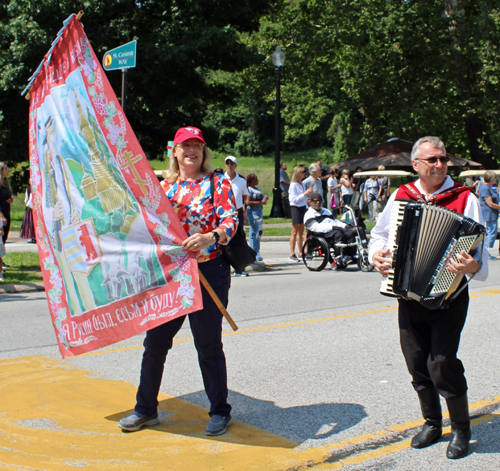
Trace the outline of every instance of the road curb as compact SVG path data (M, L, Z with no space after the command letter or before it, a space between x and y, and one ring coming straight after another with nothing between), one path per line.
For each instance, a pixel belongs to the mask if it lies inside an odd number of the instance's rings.
M0 285L0 294L9 294L26 292L43 291L46 289L42 281L37 283L10 284L6 283Z

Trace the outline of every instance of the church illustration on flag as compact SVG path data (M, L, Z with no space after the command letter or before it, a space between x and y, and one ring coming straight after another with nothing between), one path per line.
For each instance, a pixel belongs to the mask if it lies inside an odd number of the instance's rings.
M34 203L33 210L42 269L50 310L63 357L90 351L150 329L164 322L202 308L196 259L181 246L186 235L147 160L90 45L79 20L73 14L65 23L51 49L31 79L28 87L30 94L30 174Z

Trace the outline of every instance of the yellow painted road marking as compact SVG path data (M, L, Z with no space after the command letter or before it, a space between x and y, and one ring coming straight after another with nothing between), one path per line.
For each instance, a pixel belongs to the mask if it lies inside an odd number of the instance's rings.
M387 308L337 316L330 317L297 322L250 329L240 330L233 332L223 333L222 336L231 336L277 329L292 327L321 322L325 322L373 314L393 311L398 309L396 307L385 307ZM79 355L79 357L97 355L103 354L143 348L142 344L137 346L134 346L103 350L99 350ZM189 338L174 340L173 344L190 341L194 341L192 337Z
M236 421L226 434L220 437L205 437L204 431L208 418L207 411L190 403L165 395L160 395L160 425L132 433L121 432L117 425L120 418L130 413L130 397L135 394L135 387L124 381L105 380L69 364L41 356L33 356L0 361L0 469L65 470L84 465L91 470L163 470L168 461L168 471L183 471L192 469L237 471L255 469L270 471L282 471L290 469L339 469L344 465L360 463L404 449L408 446L409 440L383 445L384 439L389 440L421 424L421 420L408 422L380 431L351 438L325 446L298 451L295 443L261 429ZM500 404L499 396L489 401L482 401L471 405L471 410ZM498 414L488 414L474 420L473 425L499 418ZM375 443L376 449L359 453L352 449L361 450ZM343 456L339 461L326 461L339 454Z
M381 309L372 310L368 311L342 315L310 320L297 322L243 330L239 330L235 332L231 332L223 333L223 336L228 336L239 335L276 329L292 327L321 322L326 322L334 320L338 320L355 317L380 313L388 312L397 310L397 307L390 307L388 306ZM142 345L112 349L100 350L86 353L79 356L90 356L116 352L137 349L143 349ZM483 290L470 295L473 298L500 294L500 290ZM174 340L174 343L179 343L193 340L190 336L190 338Z
M474 298L487 296L496 295L500 294L500 290L486 290L482 291L478 291L471 294L470 295L471 298Z
M421 420L406 423L325 446L303 450L296 450L297 444L263 430L236 421L227 434L221 437L206 437L203 432L208 419L207 412L198 406L164 395L160 396L160 425L132 433L122 433L117 426L118 420L129 413L130 399L135 393L135 387L124 381L112 381L98 378L65 362L53 360L42 356L34 356L0 361L0 468L57 471L83 466L93 470L164 470L167 462L169 471L197 469L236 471L251 469L264 469L268 471L283 471L289 469L333 470L357 464L407 448L410 440L381 445L370 451L348 454L355 446L358 450L369 444L378 443L421 425ZM396 310L396 307L246 330L224 335L235 335L303 325ZM499 414L487 414L473 420L473 426L499 418ZM471 405L471 410L500 403L499 396L489 401L482 401ZM500 295L500 290L487 290L474 296ZM98 354L143 347L139 346L93 353ZM342 455L339 461L327 462L336 455Z
M405 440L395 443L384 445L374 450L363 452L344 458L338 460L331 463L323 462L316 465L310 463L305 467L296 469L298 470L304 469L318 471L332 471L341 469L345 469L346 465L352 466L362 464L368 461L386 456L408 448L411 446L411 439L405 439ZM500 418L500 414L488 414L471 420L471 425L474 426L487 422L499 419ZM449 426L443 428L443 435L451 433L451 427ZM495 399L496 404L500 401L500 396Z
M182 400L164 395L160 396L160 425L132 433L121 432L117 424L119 419L130 413L130 399L135 393L135 387L126 382L100 379L65 362L53 360L42 356L34 356L0 361L0 469L67 470L77 466L94 471L107 470L167 470L172 471L228 469L233 470L251 469L250 463L261 464L260 469L283 470L283 463L301 464L294 450L296 444L281 437L237 421L230 428L228 433L221 437L205 437L204 432L208 417L206 410Z

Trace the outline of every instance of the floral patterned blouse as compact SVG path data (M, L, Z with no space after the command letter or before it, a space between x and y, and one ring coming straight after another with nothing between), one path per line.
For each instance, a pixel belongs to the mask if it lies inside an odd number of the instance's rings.
M188 236L198 233L206 234L217 228L224 230L227 236L226 244L235 234L238 224L238 215L230 181L219 173L213 173L214 191L213 200L211 193L210 174L197 181L186 181L179 179L173 183L163 180L161 184L175 211ZM216 243L199 251L198 259L199 263L214 259L220 255L219 244Z

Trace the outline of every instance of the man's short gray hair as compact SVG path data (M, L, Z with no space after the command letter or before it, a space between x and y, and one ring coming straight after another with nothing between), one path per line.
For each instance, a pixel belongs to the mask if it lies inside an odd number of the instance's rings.
M490 170L489 170L484 173L484 181L487 183L495 181L496 183L497 177L496 173Z
M318 164L316 163L312 163L314 164L311 164L308 168L310 174L314 173L313 172L318 170L319 168Z
M446 151L444 143L438 137L432 136L427 136L421 138L414 143L411 154L411 160L413 161L419 157L420 148L423 143L428 142L434 147L441 149L446 155Z

